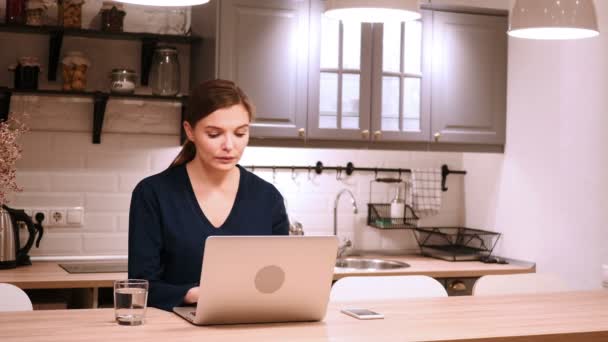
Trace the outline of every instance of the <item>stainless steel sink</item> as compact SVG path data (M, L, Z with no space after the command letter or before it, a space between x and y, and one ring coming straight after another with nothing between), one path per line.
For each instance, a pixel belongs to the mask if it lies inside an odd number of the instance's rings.
M335 267L340 268L348 268L362 270L384 270L393 269L406 268L410 266L409 264L397 261L390 260L376 259L352 258L341 258L336 260Z

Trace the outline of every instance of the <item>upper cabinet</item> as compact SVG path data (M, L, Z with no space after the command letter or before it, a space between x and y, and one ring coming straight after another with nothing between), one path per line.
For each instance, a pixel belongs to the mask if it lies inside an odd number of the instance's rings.
M433 19L433 30L432 113L431 117L433 137L434 141L450 143L505 144L506 98L507 52L507 18L500 16L475 15L434 11Z
M509 10L511 5L511 0L420 0L420 5L429 5L435 8L469 8L482 9L505 10Z
M195 80L218 77L236 81L252 98L257 107L256 118L252 125L252 138L298 139L328 146L395 146L394 142L408 142L432 145L450 144L503 145L505 134L507 42L507 16L492 14L472 14L424 9L420 20L405 23L381 24L360 24L330 20L323 15L324 0L212 0L209 4L192 8L192 27L195 34L203 37L202 43L192 48L192 70Z
M367 142L394 141L428 141L430 129L430 89L431 61L422 57L430 54L432 31L432 13L424 10L422 20L407 23L379 24L359 24L331 20L323 16L322 2L313 1L311 20L309 107L309 139L347 140Z
M215 41L215 73L209 73L216 77L235 81L252 99L257 109L251 130L252 136L260 138L266 137L304 139L307 114L307 89L309 22L309 0L222 0L205 9L193 10L193 28L196 20L216 19L204 11L211 11L220 19L216 29L207 24L208 36L211 32ZM219 28L219 33L213 31Z

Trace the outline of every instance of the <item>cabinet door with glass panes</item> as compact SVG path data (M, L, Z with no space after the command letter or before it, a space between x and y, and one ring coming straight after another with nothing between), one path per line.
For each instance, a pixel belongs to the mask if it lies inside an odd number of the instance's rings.
M371 91L372 25L368 24L351 23L332 20L323 15L323 1L317 0L312 2L311 11L310 32L309 95L308 138L338 140L359 140L368 141L370 129Z
M400 23L396 22L374 25L374 38L372 80L372 110L371 121L372 141L426 141L430 140L431 70L432 66L430 61L432 42L432 12L423 10L421 20Z
M429 139L429 84L426 75L427 65L422 58L425 37L423 20L410 23L396 23L388 27L385 35L382 24L362 24L336 21L322 15L322 4L314 0L311 21L311 43L309 119L309 139L320 139L363 141L377 140L388 141L421 141Z

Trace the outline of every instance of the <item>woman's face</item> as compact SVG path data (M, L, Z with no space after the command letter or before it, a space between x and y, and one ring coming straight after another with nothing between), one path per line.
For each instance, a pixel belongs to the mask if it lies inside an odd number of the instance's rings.
M243 152L249 141L249 114L243 105L239 104L230 107L219 109L199 121L193 127L185 121L184 128L189 140L195 144L197 152L197 158L202 162L204 167L214 169L220 171L228 171L235 167L241 157Z

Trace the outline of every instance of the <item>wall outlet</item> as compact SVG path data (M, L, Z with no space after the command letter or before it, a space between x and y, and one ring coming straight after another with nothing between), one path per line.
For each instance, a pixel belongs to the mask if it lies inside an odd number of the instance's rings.
M45 226L49 223L49 211L45 209L32 209L32 219L34 222L35 223L37 222L35 218L36 216L36 214L41 213L44 215L44 218L42 222L42 225Z
M62 226L66 225L66 210L64 209L50 209L49 212L49 218L48 225L51 226Z

